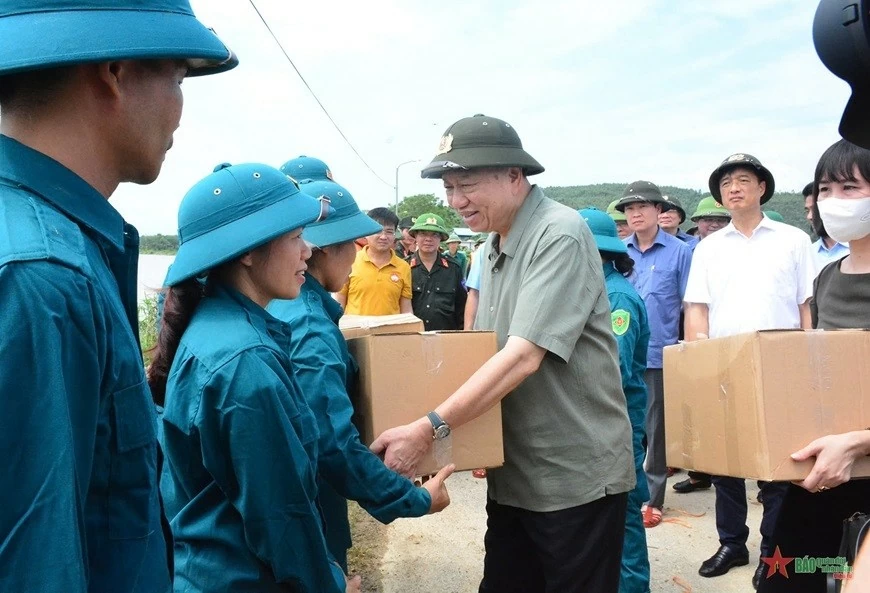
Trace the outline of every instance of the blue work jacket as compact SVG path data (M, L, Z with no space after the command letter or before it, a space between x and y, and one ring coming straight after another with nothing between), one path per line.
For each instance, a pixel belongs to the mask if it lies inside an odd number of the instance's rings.
M58 162L5 136L0 136L0 291L3 315L0 319L0 390L4 401L0 417L0 485L0 591L52 593L165 593L171 586L171 556L167 551L168 529L159 503L156 411L145 378L138 338L136 291L139 235L95 188Z
M297 382L317 421L319 434L319 500L324 513L329 547L335 557L342 560L351 544L346 499L354 500L379 521L387 523L399 517L418 517L426 514L431 506L429 491L414 486L412 482L391 470L361 442L358 432L352 422L353 408L348 393L349 387L355 380L356 367L337 324L343 310L316 279L308 274L298 299L273 301L268 308L271 313L291 326L289 353Z
M175 540L175 592L243 591L249 593L303 592L308 593L344 592L344 573L327 552L320 512L317 506L316 467L318 433L316 423L295 381L287 353L290 328L245 296L229 288L217 286L199 304L181 340L168 377L163 423L163 439L166 459L161 487Z

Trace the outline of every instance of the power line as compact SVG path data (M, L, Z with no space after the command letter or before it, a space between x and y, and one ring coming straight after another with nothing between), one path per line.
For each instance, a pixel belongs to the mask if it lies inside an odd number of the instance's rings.
M329 120L350 148L359 159L377 179L389 187L394 186L382 178L367 162L353 145L332 117L295 64L257 7L253 0L249 0L251 5L270 34L294 70Z

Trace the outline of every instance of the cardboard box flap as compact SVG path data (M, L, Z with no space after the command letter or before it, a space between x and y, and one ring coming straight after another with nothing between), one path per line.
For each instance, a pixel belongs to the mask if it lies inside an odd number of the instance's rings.
M391 333L411 333L424 331L423 321L412 314L396 314L398 315L376 316L348 315L342 316L339 321L339 327L346 340L364 336Z

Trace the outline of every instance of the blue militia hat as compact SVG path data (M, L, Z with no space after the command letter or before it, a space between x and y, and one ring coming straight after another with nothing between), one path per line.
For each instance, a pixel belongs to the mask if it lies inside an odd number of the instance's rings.
M238 60L216 35L197 20L187 0L0 0L0 75L52 67L126 59L179 59L188 61L191 75L209 74L228 70L238 65Z
M591 231L595 239L597 248L600 252L619 253L627 253L627 249L625 245L618 237L617 227L615 221L607 213L594 208L587 208L578 210L579 215L585 220Z
M382 225L376 222L361 211L350 192L342 186L332 181L319 181L307 179L299 183L301 191L314 198L327 197L334 211L328 218L314 223L306 227L303 233L303 238L317 247L321 248L351 241L359 238L377 233L382 230Z
M253 163L232 166L228 164L219 165L214 172L196 184L184 197L179 208L178 223L179 250L165 280L165 286L173 286L185 280L196 277L284 234L326 217L332 211L327 200L319 201L300 191L295 183L281 172L268 165Z
M307 179L333 181L333 176L331 170L325 162L316 158L303 155L285 162L280 168L282 172L299 181Z

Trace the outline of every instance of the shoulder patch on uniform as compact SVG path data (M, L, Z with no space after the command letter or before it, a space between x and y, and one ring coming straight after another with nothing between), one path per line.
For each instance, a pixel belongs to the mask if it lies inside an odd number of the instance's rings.
M631 317L629 312L623 309L619 309L612 312L612 329L615 335L620 336L625 334L629 328Z

